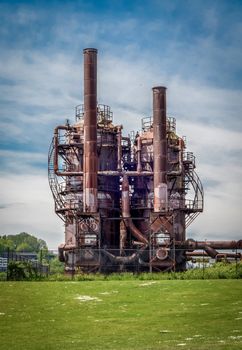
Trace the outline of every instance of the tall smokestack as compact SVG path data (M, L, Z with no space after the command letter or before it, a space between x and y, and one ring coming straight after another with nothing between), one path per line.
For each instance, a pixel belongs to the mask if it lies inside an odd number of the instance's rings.
M83 195L84 211L89 212L97 212L97 173L98 169L97 144L97 49L91 48L87 48L83 50L84 56L84 159L83 170L84 174L83 189Z
M154 212L159 212L167 210L167 181L166 177L167 165L167 152L166 129L166 88L159 86L153 88L153 133L154 141L153 139L154 169Z

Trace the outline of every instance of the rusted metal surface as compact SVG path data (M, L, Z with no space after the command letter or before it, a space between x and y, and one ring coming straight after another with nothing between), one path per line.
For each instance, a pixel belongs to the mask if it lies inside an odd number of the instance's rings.
M137 139L137 172L140 173L142 172L141 155L142 143L142 140L140 136Z
M97 50L92 48L83 50L84 54L84 152L83 167L84 171L83 186L83 204L85 212L96 212L98 204L97 201L97 174L98 168L97 145Z
M167 122L166 117L166 88L159 86L153 88L153 150L154 164L153 162L154 174L154 211L159 212L167 210L167 181L166 177L167 165L167 155L166 126Z
M202 255L216 260L227 259L240 259L241 255L236 251L242 248L242 241L199 241L187 240L186 229L203 210L203 186L196 172L195 157L192 152L186 152L186 140L176 133L176 119L166 115L166 88L162 86L153 87L153 117L142 118L142 131L123 135L122 125L113 125L113 114L109 106L97 104L97 49L84 49L84 104L79 104L76 108L76 118L73 124L60 125L55 128L54 135L49 151L48 166L49 181L55 204L55 212L65 223L65 241L59 247L59 257L65 264L66 271L100 272L127 271L159 271L184 270L186 266L186 261ZM226 250L237 250L230 253Z
M110 177L115 176L124 176L124 175L132 177L143 177L148 176L148 177L153 175L153 172L149 171L144 171L141 173L140 173L136 171L124 171L126 172L120 171L99 171L98 170L97 175ZM60 171L57 167L56 173L57 175L62 176L79 176L84 175L84 172L82 171ZM58 167L58 162L57 165Z
M131 216L130 213L130 206L129 189L129 183L127 175L125 175L123 176L122 187L122 215L124 218L128 218Z
M224 241L220 240L216 241L202 241L186 240L188 241L180 242L176 242L176 245L185 247L187 249L191 249L195 250L199 249L203 249L206 247L210 247L214 249L242 249L242 240L236 241L232 240Z
M120 254L121 256L125 254L125 248L127 237L127 230L124 220L121 220L120 223Z
M117 126L117 171L120 172L121 172L122 168L121 166L122 158L122 126Z
M130 210L130 206L129 187L129 183L127 175L124 175L122 185L122 216L126 225L130 230L134 237L139 241L147 245L148 241L140 231L134 224L131 218Z

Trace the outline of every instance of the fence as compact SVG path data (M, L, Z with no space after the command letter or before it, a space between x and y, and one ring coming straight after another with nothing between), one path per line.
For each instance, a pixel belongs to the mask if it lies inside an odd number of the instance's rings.
M218 262L224 262L228 263L233 262L236 264L236 272L238 264L241 259L241 250L235 250L231 252L219 253L217 257L212 258L203 250L192 252L187 251L173 247L170 249L160 248L162 249L149 249L145 250L139 249L125 249L121 252L117 249L95 249L91 248L78 248L69 250L65 254L65 259L66 271L73 275L80 272L93 273L102 272L100 273L127 272L139 273L144 272L177 272L187 270L198 269L204 273L206 269Z
M47 276L49 273L49 265L42 264L42 263L38 261L36 253L28 252L20 252L10 251L10 249L5 250L7 251L0 252L0 272L6 272L7 274L7 280L8 278L8 269L9 263L13 261L16 262L24 262L29 263L32 268L40 275Z
M234 262L233 267L235 269L236 275L240 276L241 264L240 265L242 251L238 249L228 252L220 253L218 257L213 259L208 256L206 252L201 250L195 252L187 251L173 247L167 250L149 249L142 251L142 249L124 249L121 253L119 249L95 249L91 248L78 248L69 250L65 256L65 272L73 276L79 273L105 273L103 274L130 272L137 274L144 272L150 273L153 272L169 272L174 273L186 270L196 270L202 278L206 278L208 268L212 266L218 261L227 262L227 263ZM42 253L39 254L40 258L39 261L36 253L22 252L15 252L8 250L0 253L0 272L8 273L8 264L12 261L26 262L30 263L34 270L41 276L47 276L50 274L63 273L50 268L49 264L42 264L41 259ZM49 253L53 257L56 255Z

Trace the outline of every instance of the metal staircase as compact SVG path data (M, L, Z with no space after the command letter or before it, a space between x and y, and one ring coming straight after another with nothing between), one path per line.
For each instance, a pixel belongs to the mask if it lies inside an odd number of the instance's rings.
M186 186L191 186L194 192L194 198L191 200L186 200L186 228L192 223L199 214L203 211L204 201L204 196L203 187L201 182L195 170L190 170L186 172L185 173L185 178Z

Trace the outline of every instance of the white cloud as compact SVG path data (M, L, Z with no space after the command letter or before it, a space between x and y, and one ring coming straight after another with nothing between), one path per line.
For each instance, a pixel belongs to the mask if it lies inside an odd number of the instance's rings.
M1 85L1 93L6 102L30 107L41 108L56 109L63 108L65 111L69 106L70 110L76 102L76 96L78 96L78 88L80 85L80 66L74 63L68 55L57 54L53 56L49 56L35 52L24 52L20 50L13 50L3 54L1 59L2 63L0 70L0 76L12 82L12 84Z
M6 208L0 209L1 234L14 234L25 231L26 232L31 233L47 241L49 248L56 249L58 244L64 242L64 229L63 224L59 218L54 214L54 204L48 184L47 176L43 175L35 175L25 174L19 175L12 174L7 177L5 176L1 176L1 203L3 207L6 203Z
M220 161L224 162L224 157L226 157L228 162L231 162L231 159L235 160L232 156L230 157L227 155L231 154L236 156L239 151L242 151L242 131L234 131L224 128L214 126L208 124L204 124L197 122L190 121L177 118L177 130L180 135L187 135L188 145L188 149L198 153L204 155L204 159L207 163L211 163L211 161L214 156L219 158L215 162Z
M170 104L171 111L174 113L192 121L194 120L197 122L224 127L235 130L239 128L242 129L241 121L242 105L242 90L232 90L225 87L223 88L217 88L206 85L190 79L184 79L174 76L176 77L171 77L168 93L169 93L168 100Z
M241 25L235 24L228 28L228 37L232 39L226 49L217 41L215 33L220 24L218 16L214 17L215 9L209 8L206 12L205 25L210 31L208 35L198 38L190 44L181 42L179 34L183 31L182 23L177 23L167 29L165 21L150 21L141 23L135 18L104 21L89 21L84 10L81 14L69 16L58 15L51 31L53 45L46 49L6 48L1 53L0 76L7 81L0 86L0 93L3 100L1 127L1 140L21 144L40 147L41 151L33 153L27 152L1 151L0 155L4 163L1 176L2 194L2 203L13 204L0 211L2 225L0 230L10 233L28 231L35 233L55 246L63 240L63 229L60 219L54 215L53 203L47 181L47 176L39 166L47 160L47 151L54 125L63 123L68 116L74 115L74 106L82 102L82 54L80 48L94 44L99 46L98 67L98 102L110 105L114 113L114 124L123 124L125 134L132 130L138 130L141 126L141 117L152 115L152 85L167 85L168 112L177 118L177 130L180 135L186 135L188 140L188 149L194 152L197 158L198 172L205 184L210 182L216 185L205 187L205 210L188 231L208 239L212 236L218 238L238 238L241 227L241 171L240 154L242 146L241 129L242 91L230 88L232 79L229 75L236 72L241 66L241 50L236 41L241 30ZM43 14L38 15L27 8L23 8L18 11L16 19L21 25L38 20ZM172 40L165 41L161 35L154 46L152 41L147 49L136 35L149 42L156 34L160 35L166 28ZM71 45L73 51L60 49L60 43L65 46ZM128 39L125 44L119 42L118 37ZM228 77L230 84L225 83ZM112 41L108 35L112 33Z

